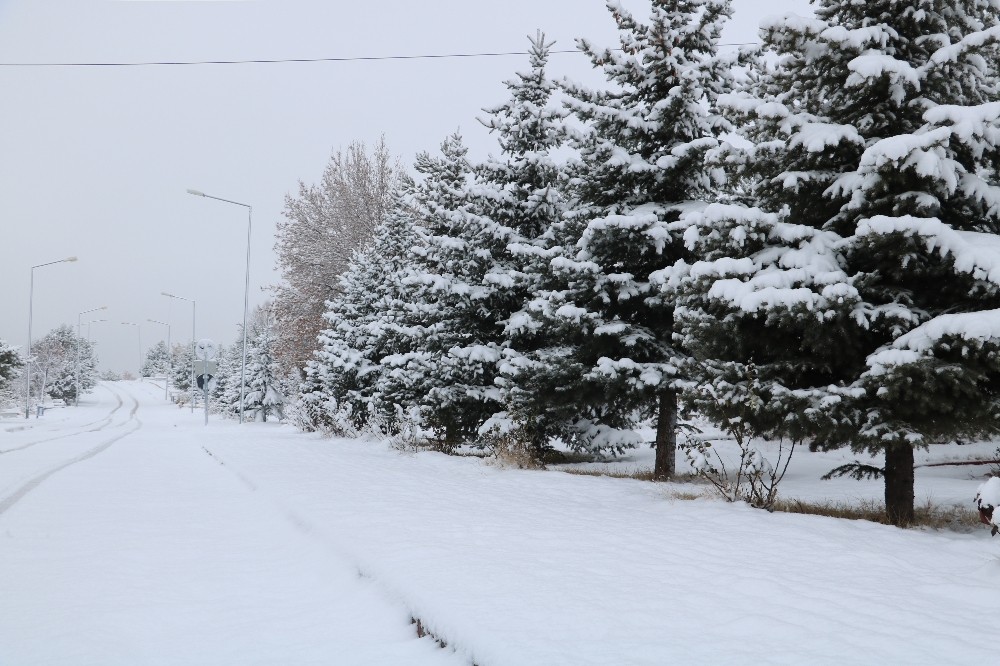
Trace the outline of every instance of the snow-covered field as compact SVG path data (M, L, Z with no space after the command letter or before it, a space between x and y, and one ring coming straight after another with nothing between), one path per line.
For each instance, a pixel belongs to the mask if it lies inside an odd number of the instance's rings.
M384 444L325 439L276 424L211 423L163 401L162 390L148 384L116 383L101 385L80 408L53 409L41 419L3 421L0 433L0 664L540 664L903 664L991 663L996 646L990 631L1000 595L1000 543L985 529L967 533L902 530L865 522L764 512L711 499L676 500L673 485L497 467L477 459L397 452ZM849 453L797 454L782 489L787 496L852 500L880 495L878 482L819 481L817 476L851 457ZM918 501L971 503L982 469L939 467L917 469ZM927 456L938 460L993 452L983 446L933 449ZM449 647L417 636L412 616ZM640 451L616 465L645 466L648 453Z

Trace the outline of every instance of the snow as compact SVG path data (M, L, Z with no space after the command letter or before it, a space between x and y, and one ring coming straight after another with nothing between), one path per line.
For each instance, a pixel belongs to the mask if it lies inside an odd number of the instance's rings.
M854 126L828 123L815 122L811 123L804 123L789 139L789 148L801 147L810 152L822 152L830 148L834 148L845 142L860 145L864 145L864 140Z
M916 70L906 61L898 60L888 55L875 51L869 51L853 59L847 63L848 68L852 73L845 82L846 87L855 87L871 83L871 79L879 79L887 75L891 83L905 82L918 89L920 85L920 77Z
M993 613L1000 588L1000 556L986 529L968 533L903 530L866 522L765 512L712 499L680 500L675 493L705 490L701 487L501 468L478 459L394 450L384 443L326 439L277 424L210 422L171 405L149 383L103 384L81 407L54 410L44 418L3 424L0 442L0 664L409 664L550 665L701 663L972 663L992 660L995 647L974 628ZM783 487L789 497L856 500L880 494L880 483L816 480L851 453L837 451L823 454L797 453ZM959 501L971 510L981 468L917 468L917 500ZM12 501L39 474L121 435L102 452L56 472ZM995 444L917 452L919 464L937 456L984 456ZM411 616L449 645L446 650L416 635ZM619 460L626 467L651 463L649 448Z
M980 506L984 507L995 507L1000 506L1000 477L992 477L980 485L977 491L977 500Z
M967 53L971 50L980 48L988 44L1000 41L1000 24L981 31L970 33L955 43L941 48L933 53L930 60L931 64L939 66L951 62L956 62L960 56Z
M978 280L985 280L1000 286L1000 236L988 233L957 231L935 218L924 218L907 215L899 216L890 216L878 215L860 222L856 233L858 237L880 234L885 235L896 233L921 236L924 240L927 250L952 259L956 270L970 274Z

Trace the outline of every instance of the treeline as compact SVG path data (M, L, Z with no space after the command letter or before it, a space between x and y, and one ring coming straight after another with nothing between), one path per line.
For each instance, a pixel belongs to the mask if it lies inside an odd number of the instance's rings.
M505 440L538 457L557 441L576 449L617 451L638 444L637 426L655 420L656 478L673 475L679 411L693 410L724 426L738 423L757 436L885 454L884 468L855 464L842 472L885 477L887 513L895 525L913 520L913 448L956 438L996 433L1000 391L1000 97L997 5L976 0L919 3L818 1L815 18L780 17L763 24L759 48L720 51L719 38L731 8L725 0L654 1L646 24L609 2L621 39L613 50L580 39L579 46L607 81L599 90L549 78L550 45L541 34L532 39L528 69L508 81L509 98L480 119L498 137L499 155L474 164L457 132L416 160L411 177L392 165L381 145L374 160L356 152L336 158L332 175L343 174L344 159L375 166L355 183L334 183L290 199L279 243L285 286L276 296L278 349L305 370L300 409L310 427L332 429L373 425L388 433L417 429L447 446ZM303 341L318 330L319 348L306 360ZM337 252L322 252L324 233L338 238Z

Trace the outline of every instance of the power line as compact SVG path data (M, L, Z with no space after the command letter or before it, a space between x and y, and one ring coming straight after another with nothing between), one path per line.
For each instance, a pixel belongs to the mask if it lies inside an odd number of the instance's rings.
M490 52L375 56L308 58L217 60L165 61L130 61L84 62L0 62L0 67L130 67L163 66L225 65L271 64L310 63L333 62L387 61L494 57L531 55L526 51L511 51L509 52ZM551 50L551 54L583 53L577 49ZM738 46L754 44L758 42L744 42L740 43L724 43L717 46Z

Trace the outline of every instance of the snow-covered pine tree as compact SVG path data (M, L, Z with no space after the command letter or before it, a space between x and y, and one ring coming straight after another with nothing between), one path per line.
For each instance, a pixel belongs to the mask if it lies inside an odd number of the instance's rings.
M483 344L484 337L494 341L500 329L484 301L492 288L483 282L492 249L492 238L476 236L480 228L469 191L473 171L460 135L456 132L442 142L440 158L422 152L414 163L418 178L406 202L412 211L416 238L407 275L403 280L405 308L394 314L395 321L406 333L405 347L383 358L376 390L387 404L419 408L419 418L445 445L454 445L475 436L480 425L496 410L498 389L492 385L498 353L495 345Z
M490 239L481 246L490 252L480 270L485 270L483 281L489 290L481 305L502 329L502 336L485 324L478 343L480 349L489 349L488 355L501 354L494 383L502 388L501 401L504 410L491 416L481 430L506 432L516 428L515 436L537 457L558 433L538 410L530 409L536 400L549 400L549 394L537 395L533 383L536 360L531 356L546 340L525 309L528 302L551 282L550 259L560 251L554 232L568 207L568 178L564 161L555 156L566 142L565 109L551 103L557 86L545 73L552 45L540 31L530 38L529 69L506 82L511 97L502 104L485 110L489 114L480 121L495 133L502 152L477 167L477 178L473 190L479 215L472 220L480 238ZM471 356L477 347L471 346L464 350Z
M70 325L63 324L50 331L40 340L32 344L33 361L31 366L33 393L38 396L47 395L54 399L61 399L68 403L76 399L78 385L81 392L87 392L97 384L97 360L92 342L78 337Z
M185 404L197 399L197 388L194 383L193 367L194 355L191 344L175 343L171 352L173 373L171 379L171 383L175 390L174 399L178 404Z
M561 425L565 435L582 448L620 450L640 442L634 426L649 414L657 414L655 477L668 478L675 466L679 350L673 345L673 303L652 283L659 274L688 255L673 225L682 210L699 206L719 183L704 162L705 152L717 144L717 135L729 126L711 107L730 79L728 66L717 55L720 28L731 11L727 0L653 1L648 25L638 22L616 1L607 4L619 30L621 50L599 49L584 39L578 44L609 82L605 89L593 90L567 82L568 106L581 125L571 141L579 152L579 164L572 175L578 204L554 232L566 250L548 262L557 284L541 292L528 307L524 328L541 327L536 334L548 341L533 352L516 380L524 393L521 409L544 422Z
M165 342L161 340L147 350L141 372L142 376L149 377L157 376L158 377L170 376L171 370L171 356L169 351Z
M19 377L24 363L17 348L0 339L0 407L4 407L15 401L14 390L15 380Z
M217 372L212 390L210 404L218 413L228 417L237 417L239 410L239 394L240 374L242 359L242 332L241 328L237 338L231 345L220 345L217 355Z
M247 355L245 371L245 387L243 404L245 418L266 423L268 416L283 418L283 407L286 400L282 388L282 369L274 354L275 342L272 314L265 308L261 308L255 315L251 334L247 342Z
M846 446L886 456L884 469L854 465L851 472L884 474L887 518L899 526L913 520L913 449L942 439L995 432L998 414L1000 271L1000 238L1000 190L997 185L1000 133L997 79L998 3L981 1L902 3L888 0L860 3L820 0L814 20L791 16L772 19L762 30L765 46L779 55L773 67L760 60L750 89L727 100L728 107L745 116L743 131L754 148L726 155L750 207L718 205L688 217L687 241L704 260L691 267L678 317L686 339L700 361L698 406L718 420L744 418L762 435L803 440L818 448Z
M306 368L307 382L313 389L302 396L308 411L324 425L330 427L334 416L348 419L354 428L363 428L374 416L378 428L394 434L402 406L396 408L403 396L393 395L391 400L384 399L379 382L384 368L381 362L387 357L413 348L409 341L411 329L399 323L411 318L407 314L410 307L402 281L410 272L412 264L411 249L417 241L407 197L414 192L415 184L408 178L403 180L391 211L375 229L371 241L354 255L348 269L341 277L339 294L327 304L326 319L328 326L319 337L320 347Z

